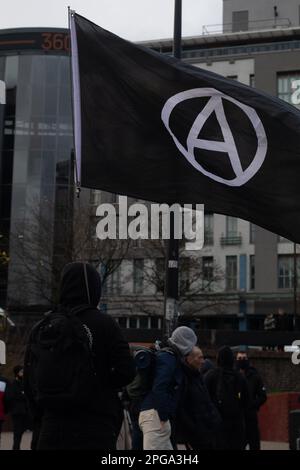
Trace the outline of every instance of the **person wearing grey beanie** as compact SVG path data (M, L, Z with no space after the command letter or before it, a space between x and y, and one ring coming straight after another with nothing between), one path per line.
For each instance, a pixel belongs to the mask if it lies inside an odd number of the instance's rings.
M139 424L140 428L143 433L143 450L172 450L173 448L171 441L171 422L175 418L180 396L182 392L183 376L183 359L190 354L197 342L197 337L193 330L185 326L182 326L175 329L167 342L168 347L162 349L156 354L156 358L153 382L151 389L144 399L140 407Z
M171 346L175 346L178 349L182 356L185 356L189 354L197 343L197 337L195 333L191 328L184 326L180 326L174 330L171 336L168 341Z

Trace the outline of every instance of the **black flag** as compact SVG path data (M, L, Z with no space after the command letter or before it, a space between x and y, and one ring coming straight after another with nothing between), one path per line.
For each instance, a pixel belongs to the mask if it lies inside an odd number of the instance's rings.
M78 15L74 15L71 24L76 146L81 184L86 187L100 189L158 202L187 204L203 203L212 211L245 219L296 242L300 243L300 112L285 102L242 84L133 44L118 37Z

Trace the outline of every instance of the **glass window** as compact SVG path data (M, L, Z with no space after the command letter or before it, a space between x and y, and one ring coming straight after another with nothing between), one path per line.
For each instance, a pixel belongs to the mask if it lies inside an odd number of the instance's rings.
M278 288L294 288L294 255L278 255ZM300 286L300 258L298 255L296 260L297 266L297 285Z
M154 329L158 329L159 327L159 318L157 317L151 317L150 320L150 327Z
M91 205L93 205L98 206L101 202L101 191L99 190L91 190L90 197L90 201Z
M226 219L226 237L236 237L237 235L237 223L238 221L236 217L227 216Z
M278 97L283 100L291 104L300 109L300 71L292 73L284 74L279 74L277 78L277 85Z
M208 282L212 282L213 278L213 273L214 269L213 268L213 257L203 257L202 260L202 270L203 280Z
M237 256L226 256L226 290L236 290L237 288Z
M250 273L249 271L250 285L250 290L256 289L255 288L255 255L250 255L250 261L249 265Z
M144 259L134 259L133 262L133 291L136 295L143 292L144 274Z
M205 214L204 217L204 244L207 245L213 245L214 241L214 218L213 214Z
M144 329L148 329L149 325L148 317L146 316L143 316L139 317L139 328Z
M255 242L255 224L250 223L249 226L249 243L252 244Z
M105 282L107 295L116 295L120 294L121 288L120 278L121 266L118 260L115 260L113 263L112 271L110 275L107 277L106 282Z
M136 329L137 327L137 317L129 317L129 328L133 328Z

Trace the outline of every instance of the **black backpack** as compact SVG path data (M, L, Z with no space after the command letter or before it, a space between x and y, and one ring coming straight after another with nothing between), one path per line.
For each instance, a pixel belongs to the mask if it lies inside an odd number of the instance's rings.
M89 328L78 318L79 314L92 307L86 306L82 306L64 311L50 311L32 330L28 347L26 352L24 370L24 378L30 391L29 395L39 409L66 409L86 404L97 389L97 379L94 367L93 352L93 337Z
M216 370L217 377L216 384L216 405L223 419L232 419L240 417L242 409L241 400L241 391L239 373L233 370L224 370L220 368Z

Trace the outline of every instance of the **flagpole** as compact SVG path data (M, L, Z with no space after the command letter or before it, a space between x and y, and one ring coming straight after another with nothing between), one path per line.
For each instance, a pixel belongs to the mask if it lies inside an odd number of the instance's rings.
M71 150L71 156L74 160L75 166L74 164L75 174L74 172L75 185L77 197L80 197L81 185L81 120L80 97L79 71L78 68L78 55L76 31L74 19L75 11L68 6L68 22L70 34L70 47L71 51L70 58L71 83L72 103L73 128L74 140L74 149Z
M175 222L174 213L170 211L170 239L168 240L166 258L166 275L165 290L164 313L164 334L169 336L177 321L178 313L178 273L179 251L179 240L175 238ZM174 17L173 56L179 59L181 58L182 20L182 0L175 0Z

